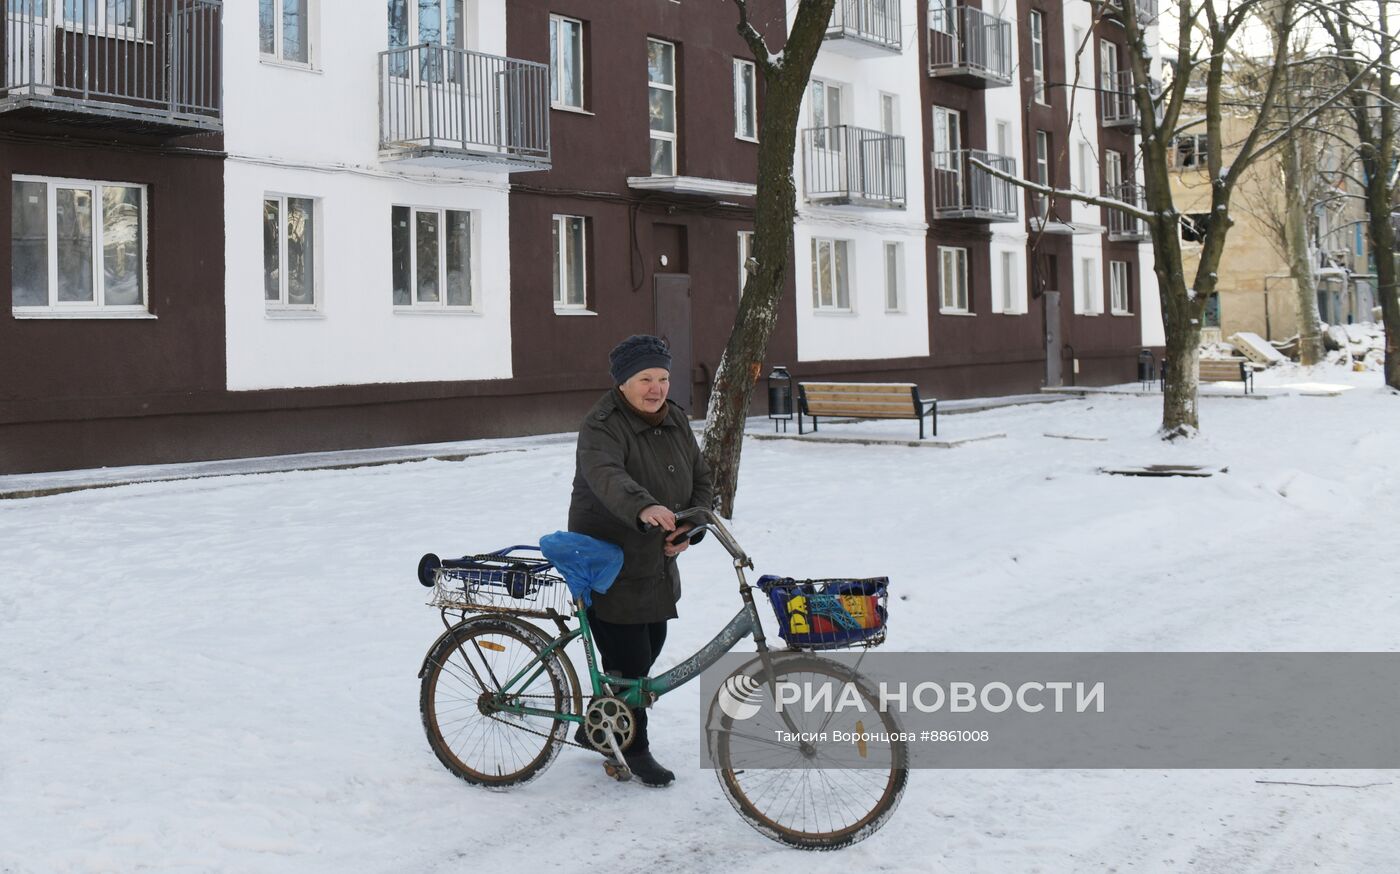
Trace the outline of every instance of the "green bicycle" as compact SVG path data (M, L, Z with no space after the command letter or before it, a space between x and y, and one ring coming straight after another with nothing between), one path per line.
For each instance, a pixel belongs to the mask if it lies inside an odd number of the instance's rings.
M446 629L428 651L420 670L422 719L431 748L449 771L469 783L497 788L519 785L536 778L552 763L580 724L591 748L609 755L604 767L616 780L630 779L622 754L635 734L631 709L644 707L699 675L747 636L755 639L756 657L729 676L742 679L750 712L733 717L716 694L706 722L706 740L724 794L739 814L762 834L791 846L806 849L837 849L866 838L889 820L906 788L908 753L892 714L883 712L869 683L850 667L809 652L769 651L746 572L753 564L718 517L701 507L677 514L677 522L693 522L692 541L709 530L732 556L743 607L709 643L665 673L639 679L610 676L600 670L586 613L548 561L530 553L538 547L511 547L489 554L444 561L429 553L419 562L418 581L434 590L430 605L439 608ZM843 683L854 688L880 724L871 743L861 745L859 768L802 739L837 727L840 717L774 706L778 690L806 683ZM581 638L587 666L587 694L565 648ZM525 618L553 621L559 633L552 636Z

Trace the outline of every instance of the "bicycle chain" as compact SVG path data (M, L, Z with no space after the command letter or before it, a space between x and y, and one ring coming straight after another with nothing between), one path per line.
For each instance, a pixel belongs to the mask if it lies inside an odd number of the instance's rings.
M493 714L483 714L488 718L526 733L547 738L552 738L552 734L527 727L523 725L507 721ZM591 751L596 751L594 747L590 745L579 744L570 739L560 738L554 742L565 745L572 746ZM555 695L539 693L537 694L522 694L510 696L514 698L546 698L553 699Z

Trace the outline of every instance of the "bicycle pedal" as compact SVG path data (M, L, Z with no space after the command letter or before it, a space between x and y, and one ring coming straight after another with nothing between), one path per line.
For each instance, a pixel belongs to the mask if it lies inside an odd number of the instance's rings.
M604 761L604 769L608 776L620 782L629 782L632 778L632 772L624 765L622 765L610 758Z

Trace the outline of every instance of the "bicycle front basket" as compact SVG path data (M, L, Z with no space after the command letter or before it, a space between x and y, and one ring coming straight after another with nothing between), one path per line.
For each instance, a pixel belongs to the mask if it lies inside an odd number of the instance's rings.
M885 641L888 615L888 578L798 580L765 574L756 584L767 596L777 616L781 638L792 648L811 650L878 646Z

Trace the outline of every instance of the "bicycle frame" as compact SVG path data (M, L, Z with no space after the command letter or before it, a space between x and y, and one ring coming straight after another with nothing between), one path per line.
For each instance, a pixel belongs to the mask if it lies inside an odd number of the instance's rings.
M581 602L576 603L580 627L551 639L547 647L512 677L505 681L496 695L495 706L503 712L582 723L584 715L557 712L527 706L512 700L511 689L528 687L545 669L545 663L579 637L583 637L590 684L593 697L613 694L631 708L640 709L650 705L662 695L679 687L699 675L746 637L753 636L760 658L767 663L769 653L751 588L746 579L743 569L754 567L752 562L714 514L702 508L694 508L677 515L678 524L692 518L705 519L690 536L695 537L702 531L711 529L733 558L743 606L720 632L699 650L660 676L635 679L613 676L600 671L586 612Z

